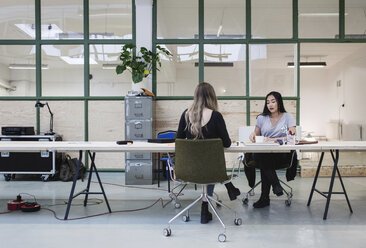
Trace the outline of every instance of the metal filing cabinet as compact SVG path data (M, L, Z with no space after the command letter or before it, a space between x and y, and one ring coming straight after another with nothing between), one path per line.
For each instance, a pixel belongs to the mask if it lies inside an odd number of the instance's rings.
M153 101L151 96L131 96L127 95L125 98L125 139L135 141L145 141L152 138ZM150 153L126 152L125 161L125 185L147 185L153 183L153 163L152 154Z
M4 175L5 179L8 181L17 174L40 174L42 180L47 180L49 176L55 174L55 151L43 151L39 152L1 152L0 159L0 173ZM2 135L0 138L1 141L43 141L52 142L62 140L61 136L57 135Z

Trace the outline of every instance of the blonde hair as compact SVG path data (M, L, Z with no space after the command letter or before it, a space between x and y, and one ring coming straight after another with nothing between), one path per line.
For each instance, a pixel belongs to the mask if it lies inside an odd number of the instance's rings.
M200 138L204 138L201 128L202 128L202 121L203 109L206 108L216 111L218 110L218 105L216 95L213 87L209 83L203 82L196 87L194 95L194 99L193 103L186 113L185 117L187 125L187 127L190 132L195 138L195 139Z

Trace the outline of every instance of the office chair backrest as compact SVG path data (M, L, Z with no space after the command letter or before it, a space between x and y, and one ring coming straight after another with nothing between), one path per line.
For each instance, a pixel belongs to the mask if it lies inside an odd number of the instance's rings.
M198 140L176 139L175 146L175 174L177 179L188 182L199 184L205 184L223 182L227 180L226 168L223 144L221 139L217 138L218 139L202 139Z
M172 130L166 130L168 131L159 132L157 136L158 139L174 139L176 136L176 131Z

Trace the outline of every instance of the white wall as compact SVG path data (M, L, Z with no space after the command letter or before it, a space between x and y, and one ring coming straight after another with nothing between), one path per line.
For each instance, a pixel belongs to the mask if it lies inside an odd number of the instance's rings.
M357 125L365 125L366 121L366 101L365 96L366 90L366 86L365 82L366 78L366 63L365 48L361 47L360 49L333 66L326 69L301 69L300 79L301 88L300 123L304 131L312 131L316 135L325 135L329 138L337 138L337 127L338 123L342 123L344 131L343 140L355 139L356 132L358 132ZM340 81L340 86L337 86L337 81Z

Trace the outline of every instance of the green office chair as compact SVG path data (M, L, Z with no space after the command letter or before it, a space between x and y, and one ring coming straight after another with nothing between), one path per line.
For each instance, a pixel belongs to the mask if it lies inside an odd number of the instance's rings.
M204 139L198 140L176 139L175 146L175 154L174 175L173 180L183 183L197 184L202 186L202 192L199 197L181 211L168 222L168 227L164 229L164 236L170 236L171 234L170 224L177 218L186 212L186 214L182 216L183 221L186 222L190 220L189 210L203 198L206 198L210 207L220 222L224 229L224 232L219 234L218 240L223 243L226 239L226 227L221 219L212 203L213 201L219 206L223 206L235 213L234 225L241 225L242 221L241 218L237 218L236 212L224 204L213 198L207 195L206 185L211 184L215 184L219 183L224 184L229 182L236 176L235 171L239 172L243 157L239 156L238 160L234 165L230 176L227 175L226 170L224 151L223 145L221 139Z

